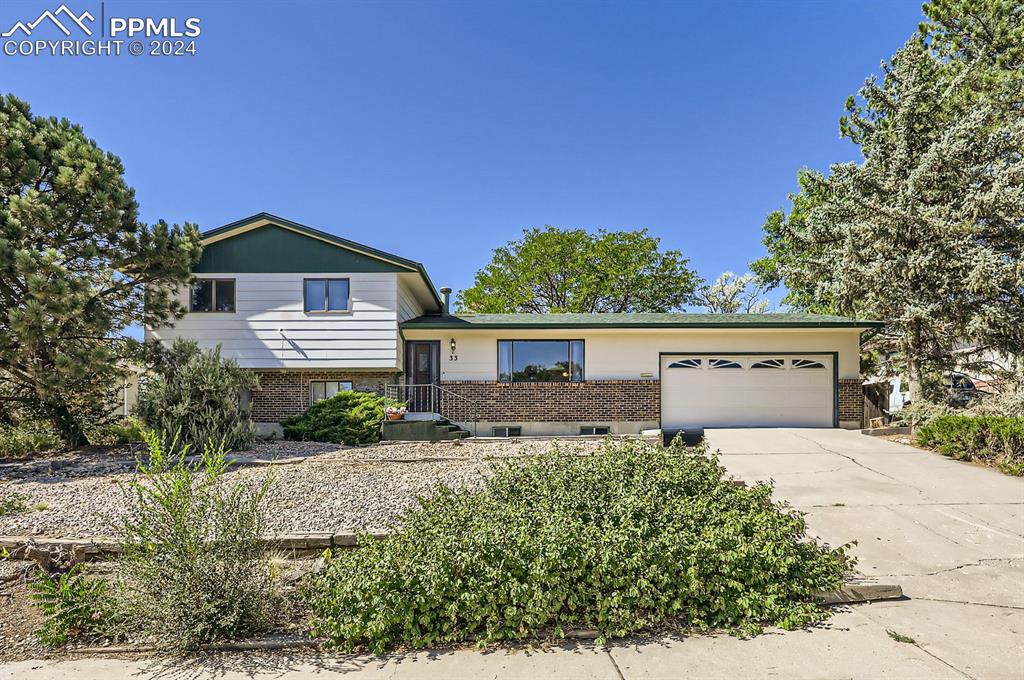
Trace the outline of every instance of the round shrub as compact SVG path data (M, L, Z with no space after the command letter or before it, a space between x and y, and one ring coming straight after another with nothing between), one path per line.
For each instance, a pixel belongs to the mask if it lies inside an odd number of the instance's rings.
M354 446L379 442L381 438L380 426L385 416L384 409L389 406L398 406L398 402L372 393L351 391L340 391L333 397L318 401L309 407L304 413L282 421L285 439L342 443Z
M481 490L452 491L444 486L400 518L394 532L382 540L364 539L358 549L339 553L307 586L315 633L344 650L364 647L379 653L398 643L416 647L464 641L487 642L562 635L568 627L596 628L604 639L671 622L701 628L725 628L754 633L765 623L790 628L824 618L825 612L813 602L813 592L838 588L850 561L843 548L833 549L807 539L802 515L771 501L771 486L737 487L724 477L715 457L674 448L667 451L642 442L607 442L602 451L589 457L556 450L546 455L496 464Z

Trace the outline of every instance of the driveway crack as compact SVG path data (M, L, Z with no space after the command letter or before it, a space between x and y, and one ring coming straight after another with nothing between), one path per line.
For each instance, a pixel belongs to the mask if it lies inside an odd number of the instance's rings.
M611 653L611 649L607 649L606 653L612 664L620 680L625 680L625 677L620 668L618 664Z
M982 602L978 602L967 600L956 600L939 598L919 597L915 597L911 600L918 600L967 605L997 608L1018 611L1024 611L1024 607L1012 605L1008 605Z
M812 443L823 451L837 455L851 461L856 465L864 469L879 475L906 487L911 489L920 495L925 496L924 491L911 486L904 481L863 464L852 457L841 452L827 448L820 443L810 438L799 434L794 431L792 434L799 438Z
M904 573L877 575L872 574L872 578L888 578L903 577L926 576L933 576L960 570L968 567L977 566L985 566L986 563L1010 563L1021 560L1011 557L1009 558L983 558L976 561L962 564L956 566L923 573Z

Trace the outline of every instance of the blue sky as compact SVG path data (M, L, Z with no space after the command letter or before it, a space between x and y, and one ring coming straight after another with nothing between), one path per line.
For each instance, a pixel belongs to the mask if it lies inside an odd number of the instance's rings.
M742 271L761 254L760 233L765 214L784 205L800 166L820 168L857 157L856 147L839 138L837 121L847 96L912 34L921 17L919 0L743 2L128 2L106 0L104 16L200 17L197 56L0 57L0 89L27 100L37 114L64 116L78 122L103 148L122 157L146 220L194 221L206 230L259 211L267 211L423 262L438 286L467 287L494 247L518 236L524 227L647 228L668 247L681 249L701 275L711 279L723 270ZM5 0L0 5L0 30L61 3ZM100 13L100 2L66 0L72 11Z

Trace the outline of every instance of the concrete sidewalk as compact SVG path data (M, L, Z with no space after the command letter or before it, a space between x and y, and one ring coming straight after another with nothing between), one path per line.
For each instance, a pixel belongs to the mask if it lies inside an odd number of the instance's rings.
M465 650L383 657L355 656L213 655L161 661L94 658L53 662L31 661L0 667L0 680L98 680L110 678L269 678L284 677L429 678L592 678L616 680L695 678L1001 678L1024 679L1024 480L856 433L837 430L749 429L708 431L711 446L722 450L722 462L734 476L749 481L775 479L777 497L807 513L811 532L833 545L857 540L858 569L871 581L901 584L910 600L853 606L834 615L824 627L792 632L772 632L746 641L723 635L616 642L608 650L583 643L534 652L523 650L488 652ZM914 643L895 641L887 630L912 638Z

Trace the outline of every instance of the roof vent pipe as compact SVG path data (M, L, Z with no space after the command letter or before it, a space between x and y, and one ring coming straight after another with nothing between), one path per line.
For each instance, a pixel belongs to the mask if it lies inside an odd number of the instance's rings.
M440 291L442 299L442 314L446 316L450 314L450 296L453 290L449 287L442 287Z

